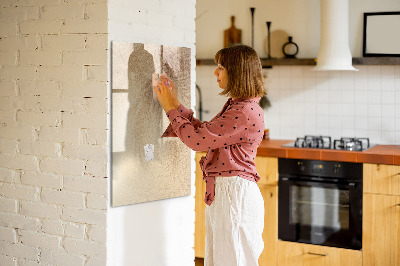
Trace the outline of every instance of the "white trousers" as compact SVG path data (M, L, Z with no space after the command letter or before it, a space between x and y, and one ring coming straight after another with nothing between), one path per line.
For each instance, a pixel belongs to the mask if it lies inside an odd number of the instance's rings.
M205 266L258 266L258 259L264 247L262 236L264 225L264 201L258 186L256 183L237 176L232 177L216 177L215 182L215 197L213 202L210 206L206 205L205 217L206 233L205 256Z

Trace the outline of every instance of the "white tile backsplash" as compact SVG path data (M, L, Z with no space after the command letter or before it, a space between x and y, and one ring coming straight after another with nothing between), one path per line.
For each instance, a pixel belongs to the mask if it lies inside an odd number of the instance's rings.
M263 70L267 77L265 81L271 106L268 110L264 110L266 128L270 128L270 137L276 139L294 139L305 134L328 135L335 139L342 137L369 137L372 143L389 144L400 144L400 66L375 66L357 65L358 71L313 71L313 66L275 66L271 69ZM203 114L203 120L210 120L221 108L228 98L217 95L220 91L213 75L215 66L198 66L196 80L202 91L203 101L203 109L208 110L210 114Z

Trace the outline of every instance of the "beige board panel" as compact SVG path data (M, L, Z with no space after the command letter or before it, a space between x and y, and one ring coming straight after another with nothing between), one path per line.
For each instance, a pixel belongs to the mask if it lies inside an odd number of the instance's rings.
M112 150L111 167L112 189L112 206L119 206L164 199L190 195L191 191L191 151L183 144L179 138L160 138L170 122L158 102L153 100L152 73L165 73L174 81L178 88L178 96L181 103L186 107L190 107L191 99L191 49L184 47L174 47L161 45L134 43L112 42L112 70L111 107L111 144Z

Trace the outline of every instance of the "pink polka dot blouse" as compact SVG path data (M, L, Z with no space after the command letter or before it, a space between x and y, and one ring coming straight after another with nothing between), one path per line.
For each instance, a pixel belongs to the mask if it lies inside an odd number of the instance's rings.
M210 122L203 122L193 117L193 111L181 105L176 109L170 110L167 115L171 123L165 131L162 137L179 137L184 144L195 151L207 151L207 155L202 157L200 161L200 165L206 185L205 203L209 205L213 202L215 194L214 187L215 176L239 176L251 181L256 182L260 179L254 160L256 156L257 149L262 141L265 127L263 110L258 104L260 97L244 99L228 99L221 112L216 115Z

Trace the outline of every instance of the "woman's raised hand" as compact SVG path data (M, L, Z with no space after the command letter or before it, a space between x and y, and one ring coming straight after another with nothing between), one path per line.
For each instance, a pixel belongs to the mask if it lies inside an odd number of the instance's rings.
M170 79L167 77L164 76L160 77L161 81L165 84L165 83L169 84L169 85L171 89L171 97L174 107L177 108L179 107L180 103L178 99L178 89L174 82Z
M154 91L156 92L159 103L166 113L170 110L175 108L173 100L172 91L170 82L168 82L167 78L160 78L160 79L157 84L157 86L153 86Z

